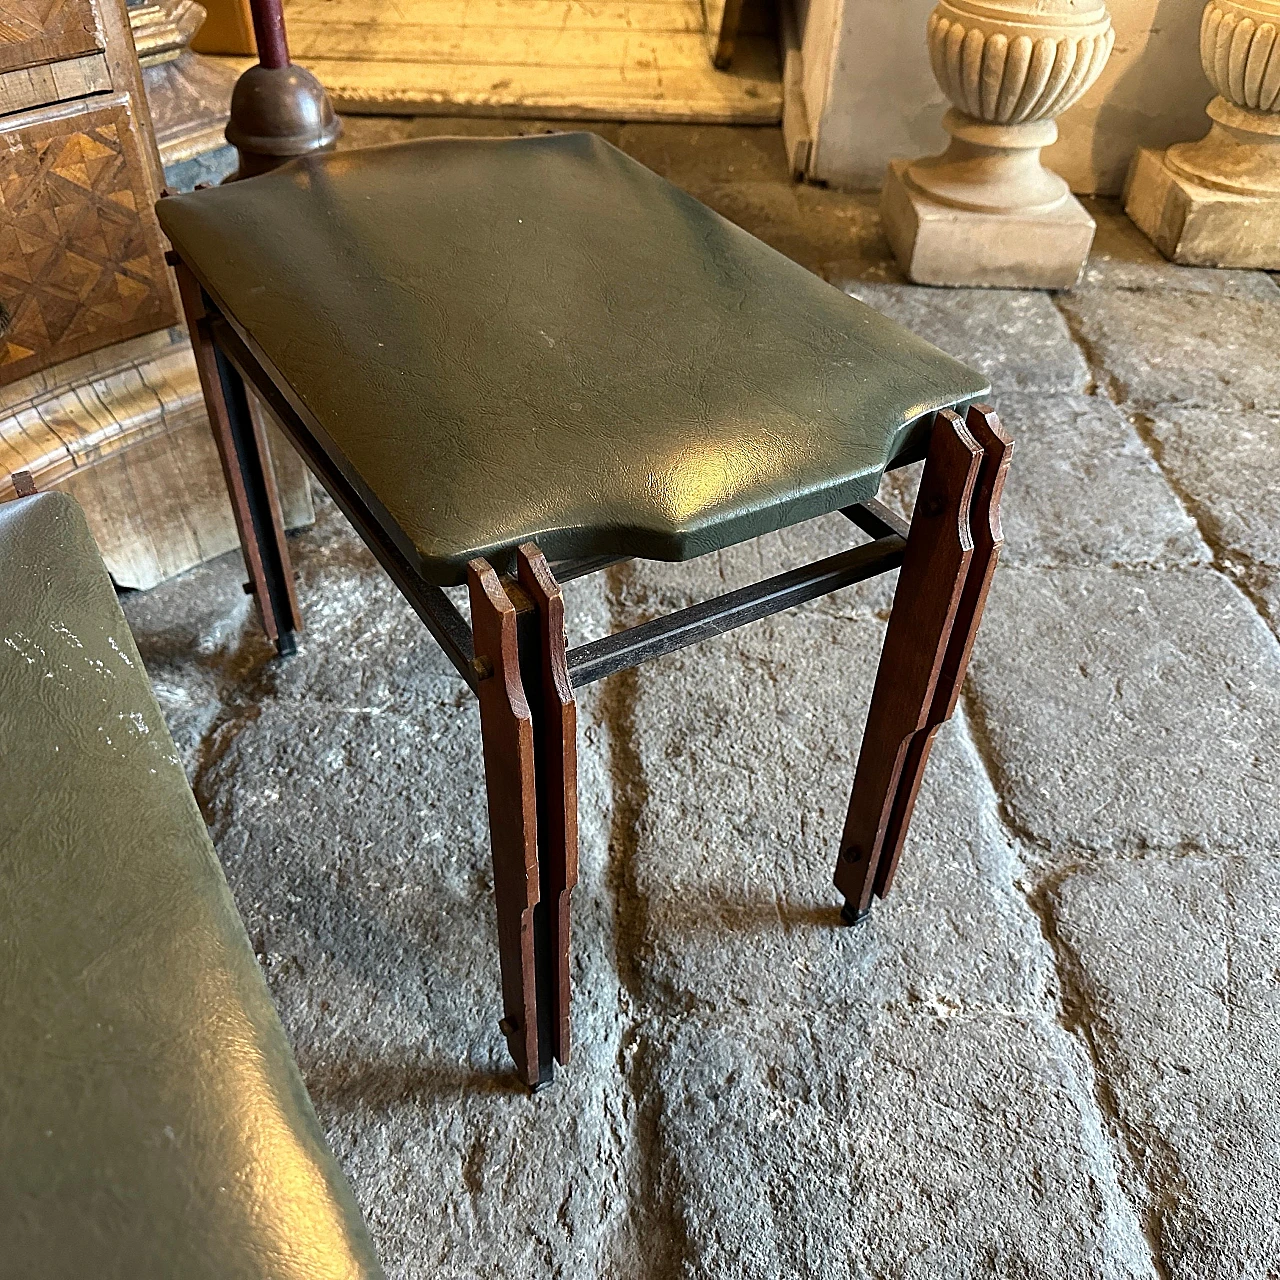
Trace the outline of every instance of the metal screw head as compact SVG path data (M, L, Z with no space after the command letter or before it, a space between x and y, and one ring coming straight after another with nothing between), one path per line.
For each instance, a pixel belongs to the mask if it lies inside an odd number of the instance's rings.
M842 850L841 856L845 862L856 862L860 860L863 855L861 847L857 845L851 845Z
M515 1033L518 1029L518 1025L512 1018L504 1017L499 1022L499 1029L505 1036L509 1036Z
M479 680L485 680L493 676L494 672L494 667L492 662L488 657L478 656L472 659L471 668Z

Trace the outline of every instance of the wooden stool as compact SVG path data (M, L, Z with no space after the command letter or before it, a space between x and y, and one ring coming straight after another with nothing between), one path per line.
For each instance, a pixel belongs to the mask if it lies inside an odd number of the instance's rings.
M291 652L301 620L264 441L246 406L249 382L479 698L488 792L506 1036L522 1080L535 1087L569 1059L569 905L577 875L575 691L610 674L901 566L835 876L851 924L890 888L934 733L954 708L1000 546L998 503L1011 446L989 408L951 412L987 394L986 380L765 246L590 133L514 139L439 139L300 159L264 176L159 202L263 626L281 653ZM629 557L683 561L836 510L872 539L840 554L567 651L560 584ZM873 498L885 469L928 457L911 527ZM471 628L440 588L468 582Z

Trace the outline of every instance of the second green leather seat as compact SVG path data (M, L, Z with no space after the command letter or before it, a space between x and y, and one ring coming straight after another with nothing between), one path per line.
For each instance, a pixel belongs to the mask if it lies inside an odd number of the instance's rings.
M183 256L344 473L430 582L457 584L472 556L496 557L531 538L552 558L604 554L686 559L873 496L885 468L912 446L914 430L936 409L985 395L986 380L777 253L590 133L511 139L436 139L297 160L268 175L159 202L160 221Z
M110 581L78 506L64 494L48 493L0 505L0 611L6 640L0 647L0 1015L0 1276L34 1280L378 1280L383 1274L345 1178L327 1145Z

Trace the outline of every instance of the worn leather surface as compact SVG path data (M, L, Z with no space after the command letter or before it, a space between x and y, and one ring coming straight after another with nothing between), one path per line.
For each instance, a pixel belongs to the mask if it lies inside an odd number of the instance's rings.
M341 469L431 581L459 583L473 554L497 555L532 537L551 558L604 553L682 560L871 497L887 464L909 446L912 425L935 409L986 394L986 380L772 250L591 133L508 139L433 139L300 159L268 175L159 202L161 225Z
M345 1179L328 1150L133 642L80 510L70 498L54 492L0 505L0 985L0 1275L36 1280L205 1280L334 1280L382 1275Z

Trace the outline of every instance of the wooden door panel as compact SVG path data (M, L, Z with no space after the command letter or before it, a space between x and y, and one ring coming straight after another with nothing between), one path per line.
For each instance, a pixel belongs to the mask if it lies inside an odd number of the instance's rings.
M122 94L67 104L51 117L47 109L0 122L0 148L6 159L0 170L0 386L45 366L177 322L172 287L152 206L153 186L128 97Z
M104 50L104 38L94 0L0 0L0 73L77 57Z

